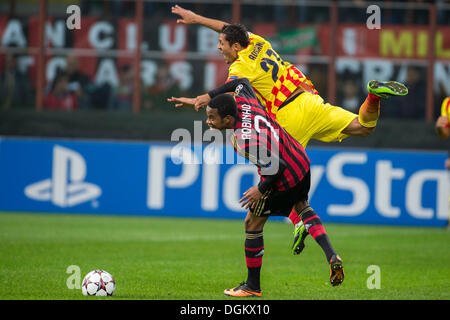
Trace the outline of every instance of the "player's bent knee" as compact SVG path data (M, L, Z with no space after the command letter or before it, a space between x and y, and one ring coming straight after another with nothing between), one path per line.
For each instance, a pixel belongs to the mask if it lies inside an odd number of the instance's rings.
M295 204L294 203L294 208L297 213L297 214L301 212L301 211L307 207L309 207L309 205L308 201L300 201Z
M355 136L366 137L373 133L375 131L375 127L366 127L361 124L358 119L359 118L355 118L347 127L342 130L342 133L351 136Z
M351 130L347 130L347 132L342 132L344 133L353 136L366 137L370 135L375 131L375 127L367 127L361 126L358 128L354 128Z
M262 230L267 219L267 217L259 217L255 216L250 212L249 211L244 221L244 226L246 231L258 231Z
M244 227L246 231L252 231L254 228L254 220L251 218L255 217L250 213L252 212L248 212L248 213L244 221Z

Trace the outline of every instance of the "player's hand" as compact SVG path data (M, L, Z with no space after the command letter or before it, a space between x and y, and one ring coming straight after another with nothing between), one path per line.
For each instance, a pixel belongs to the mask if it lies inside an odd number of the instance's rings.
M442 128L446 126L449 122L448 121L448 117L444 116L440 116L437 120L435 125L437 129L438 128L440 127Z
M443 116L441 115L437 120L435 124L435 130L437 134L441 139L446 140L450 135L450 129L449 125L448 118L447 116Z
M448 170L450 170L450 158L447 158L445 161L445 168Z
M239 200L241 207L246 209L253 208L256 203L262 196L262 195L257 186L255 186L248 189L245 193L244 191L244 196Z
M208 104L211 100L211 97L207 93L200 96L197 96L195 100L195 110L198 111L199 109L204 107L208 105Z
M181 19L177 19L177 23L190 24L195 24L196 22L196 20L197 14L196 14L190 10L187 10L177 5L176 5L171 8L172 12L173 13L178 15L182 18Z
M175 107L177 108L184 107L193 107L195 104L196 99L195 98L177 97L172 97L167 99L168 103L169 102L175 103Z

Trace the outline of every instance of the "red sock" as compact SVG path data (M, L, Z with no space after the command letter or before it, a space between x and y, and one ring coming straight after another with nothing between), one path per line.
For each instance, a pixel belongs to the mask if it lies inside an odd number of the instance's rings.
M379 105L381 98L372 93L368 93L368 94L367 98L366 98L368 102L371 106L372 110L369 111L371 112L376 112L376 111L379 107Z
M336 253L333 248L331 244L328 236L323 226L319 216L317 215L312 210L303 214L303 222L306 227L306 229L309 233L321 247L325 254L328 262L331 258Z
M264 253L264 249L263 230L259 231L246 231L245 250L245 255L247 268L248 272L247 281L246 281L249 287L256 290L260 290L260 272L262 264L262 258Z
M290 212L289 218L292 222L295 225L301 221L300 217L298 215L295 210L296 209L292 209L291 214Z

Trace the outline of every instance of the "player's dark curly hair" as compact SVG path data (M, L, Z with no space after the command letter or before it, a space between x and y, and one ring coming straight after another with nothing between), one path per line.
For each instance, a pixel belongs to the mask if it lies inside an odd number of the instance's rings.
M222 27L221 33L225 35L226 42L227 40L231 46L235 43L238 43L244 48L248 46L250 41L249 40L248 32L245 26L240 24L229 24Z
M232 117L237 118L238 118L238 114L237 105L235 100L233 96L228 94L219 94L210 101L208 105L210 108L217 109L219 114L222 119L228 115L234 116Z

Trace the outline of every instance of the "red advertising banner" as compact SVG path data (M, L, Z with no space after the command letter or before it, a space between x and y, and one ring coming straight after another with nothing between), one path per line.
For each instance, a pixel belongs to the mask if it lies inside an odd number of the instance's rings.
M366 58L407 59L427 59L429 50L428 45L428 28L425 26L406 25L408 26L383 25L381 29L368 29L365 24L340 24L338 27L338 56L343 57ZM295 29L281 33L277 33L275 24L264 24L262 25L255 25L252 31L262 36L275 39L289 34L292 40L297 34L298 39L303 38L303 41L297 41L299 50L289 52L290 54L303 52L307 44L312 48L315 55L330 56L330 25L324 24L311 26L300 25ZM435 49L436 59L450 60L450 26L439 26L435 35ZM306 39L304 34L306 30L313 34ZM311 41L311 37L315 37L317 41ZM278 49L281 53L284 47L279 47ZM297 31L296 35L293 31Z
M156 24L149 20L144 20L143 41L142 45L143 55L141 74L145 86L153 86L159 77L170 76L176 81L182 90L196 90L200 93L222 83L227 76L227 67L217 49L217 33L204 27L176 24L174 20L169 20ZM97 84L108 83L114 86L118 83L122 66L132 65L133 53L136 47L136 24L132 18L124 18L109 20L101 20L95 17L83 16L80 30L68 30L64 18L48 17L45 28L46 47L58 50L47 56L46 63L46 79L50 82L58 68L64 68L67 56L73 54L72 49L76 49L81 71L86 74ZM402 26L384 25L378 30L369 30L365 24L339 24L337 53L339 58L374 59L380 59L390 64L405 60L426 60L428 55L428 30L426 26ZM292 60L293 56L300 56L328 57L330 53L330 30L328 24L312 25L301 25L283 32L278 31L275 22L250 26L249 30L267 38L281 55L288 55L292 63L299 63ZM20 19L10 19L5 15L0 15L0 73L3 68L3 54L9 48L22 49L20 67L29 73L31 79L35 79L37 57L27 49L39 46L37 42L38 19L36 15ZM450 82L450 73L443 63L450 61L450 26L439 26L435 35L435 52L438 66L437 77L445 82ZM341 71L337 63L337 72Z
M365 26L353 25L340 25L338 30L339 36L339 42L338 55L361 58L367 57L406 59L427 59L429 50L428 45L428 28L425 26L391 26L383 25L381 29L377 30L369 30ZM436 59L450 59L450 25L443 27L439 27L435 35L435 51Z

